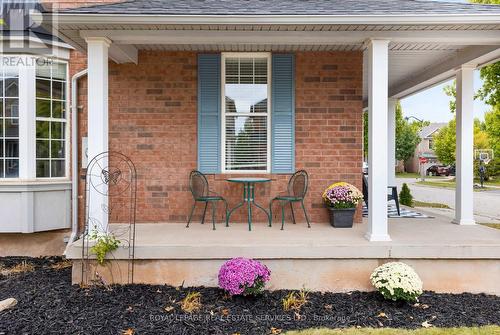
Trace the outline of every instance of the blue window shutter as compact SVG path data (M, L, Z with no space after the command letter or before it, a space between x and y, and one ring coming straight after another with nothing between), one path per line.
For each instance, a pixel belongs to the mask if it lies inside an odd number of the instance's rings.
M221 77L221 70L220 72L221 60L219 54L200 54L198 57L198 170L204 173L219 173L221 170L221 118Z
M272 108L272 119L271 123L272 133L272 173L290 173L294 172L295 166L295 68L294 55L290 54L273 54L272 59L272 98L271 102Z

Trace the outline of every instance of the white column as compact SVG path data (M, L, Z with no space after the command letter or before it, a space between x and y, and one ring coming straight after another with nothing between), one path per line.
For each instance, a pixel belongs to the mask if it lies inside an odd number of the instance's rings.
M474 126L473 111L474 88L473 87L473 71L475 67L471 65L462 65L458 71L456 77L456 183L455 206L455 218L452 222L463 225L470 225L475 224L473 213L473 130Z
M368 229L365 237L370 241L389 241L387 212L388 158L388 52L389 40L370 40L367 44L368 68L368 101L369 111L368 118L369 128L368 132L369 150L369 154L368 163L369 167L368 190L369 198Z
M396 186L396 173L395 175L396 160L395 155L396 157L396 109L397 99L392 98L388 100L388 158L387 162L388 170L388 186Z
M89 162L97 155L108 150L108 51L111 41L106 38L87 38L88 62L88 150ZM91 230L97 228L99 232L103 232L107 230L108 220L107 205L108 207L107 185L101 175L101 170L107 168L107 160L100 160L98 166L94 169L90 187L89 192L89 223Z

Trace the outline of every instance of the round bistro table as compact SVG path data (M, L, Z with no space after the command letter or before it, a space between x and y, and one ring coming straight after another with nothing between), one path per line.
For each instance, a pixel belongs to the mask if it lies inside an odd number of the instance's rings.
M271 218L269 213L266 209L259 205L255 202L254 189L256 183L263 183L272 181L268 178L248 177L241 177L239 178L231 178L227 179L228 182L237 183L243 184L243 201L231 210L227 216L226 221L226 225L228 225L231 214L237 209L243 206L246 201L248 208L248 223L249 231L251 231L252 225L252 204L258 208L265 212L266 216L267 216L270 224Z

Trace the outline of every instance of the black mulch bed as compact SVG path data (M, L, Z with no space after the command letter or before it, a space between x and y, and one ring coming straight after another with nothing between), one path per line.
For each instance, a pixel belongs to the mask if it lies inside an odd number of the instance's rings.
M12 309L0 312L0 334L119 334L128 329L133 329L136 334L252 334L270 334L272 328L286 330L320 327L334 328L360 326L365 327L386 327L419 328L425 320L438 327L477 326L492 324L500 325L500 297L480 294L440 294L425 292L420 299L420 306L410 304L385 301L376 293L353 292L348 294L328 293L310 293L308 302L301 310L300 319L292 312L283 312L281 300L289 291L267 292L258 298L226 297L222 291L216 288L177 288L168 286L135 285L113 286L110 290L104 287L82 288L69 282L71 269L53 270L50 265L62 260L58 258L35 259L34 258L0 258L0 264L8 268L26 259L37 268L32 272L6 276L0 275L0 300L10 297L18 299L18 305ZM183 313L178 303L190 291L202 292L202 309L192 314ZM164 309L169 306L175 309L168 311Z

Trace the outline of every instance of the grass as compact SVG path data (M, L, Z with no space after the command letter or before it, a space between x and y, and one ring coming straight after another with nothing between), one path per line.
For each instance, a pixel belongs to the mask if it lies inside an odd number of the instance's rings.
M304 289L303 289L298 292L290 292L282 301L282 303L284 311L295 310L293 311L299 312L302 306L304 306L308 301L308 291Z
M421 178L421 174L420 173L402 172L398 172L400 173L396 173L396 178L412 178L419 179ZM440 176L426 176L426 180L427 178L434 179L439 179L444 178L446 177Z
M420 176L420 174L418 173L402 172L398 172L397 174L396 172L396 177L399 178L419 178Z
M202 305L201 302L201 293L199 292L189 292L184 299L180 302L181 308L184 312L191 313L200 309Z
M444 180L442 181L418 181L416 184L434 187L446 188L455 189L456 185L455 181L453 180L448 181ZM474 191L478 191L479 192L489 190L491 190L491 188L483 187L485 188L474 188ZM488 183L484 183L484 185L489 185Z
M23 262L19 263L12 267L7 269L2 267L1 269L0 267L0 273L3 275L12 275L27 272L31 272L35 270L35 269L34 265L25 261L21 261Z
M418 207L437 208L443 208L450 209L450 207L448 205L439 203L427 202L416 200L414 200L413 203L413 207Z
M500 229L500 223L479 223L479 224L492 228L496 229Z
M50 266L50 268L56 270L60 270L68 268L72 266L72 264L71 260L67 259L66 259L59 262L55 263Z
M327 329L323 328L319 329L312 329L300 331L291 331L284 334L289 335L500 335L500 327L496 326L488 326L484 327L472 327L450 328L432 328L411 330L399 329L380 329L362 328L358 329L354 328L344 329Z

